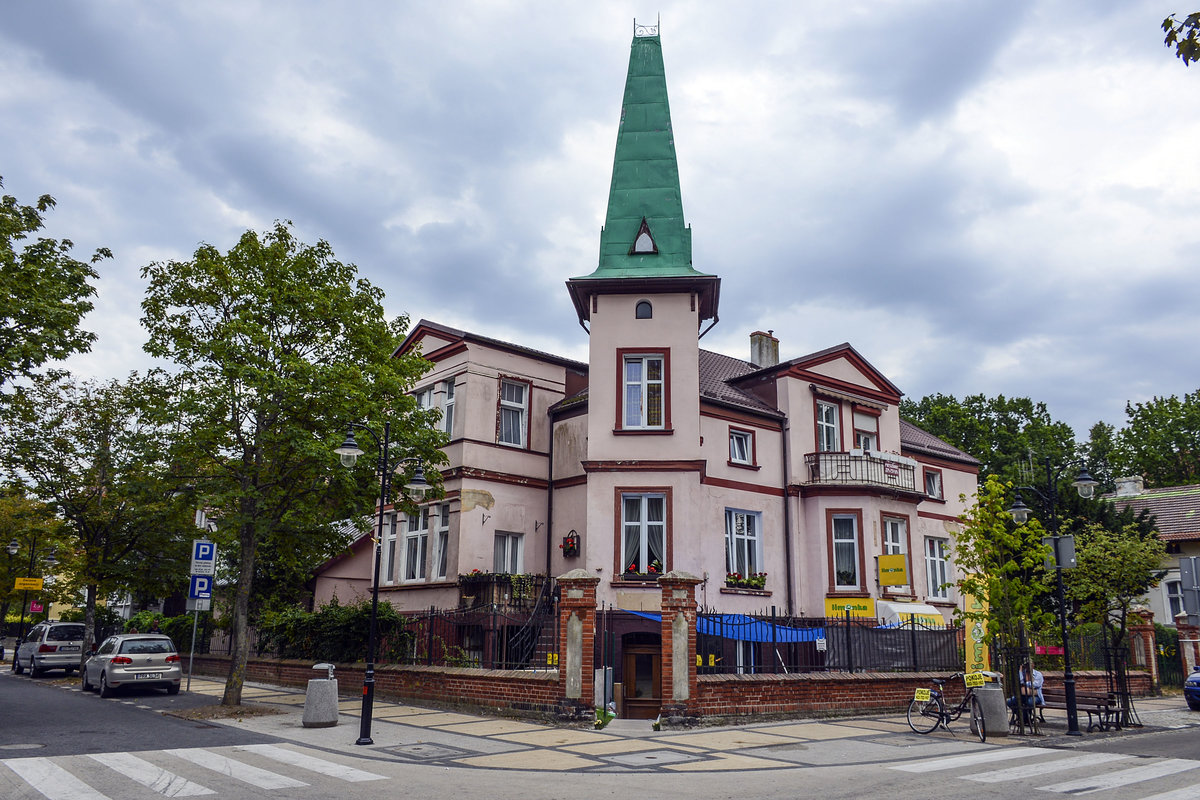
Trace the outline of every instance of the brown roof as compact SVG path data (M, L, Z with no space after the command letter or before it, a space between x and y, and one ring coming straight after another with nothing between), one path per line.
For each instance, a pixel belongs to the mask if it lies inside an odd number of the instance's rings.
M946 459L977 466L981 463L972 456L911 423L901 418L900 423L900 437L903 450L915 452L933 457Z
M1106 496L1119 508L1129 507L1136 514L1147 509L1156 519L1156 527L1160 538L1166 541L1200 540L1200 484L1144 490L1141 494L1130 496Z
M752 395L734 387L728 382L758 369L748 362L721 354L701 349L699 353L699 392L702 399L711 401L777 417L783 416L780 411Z

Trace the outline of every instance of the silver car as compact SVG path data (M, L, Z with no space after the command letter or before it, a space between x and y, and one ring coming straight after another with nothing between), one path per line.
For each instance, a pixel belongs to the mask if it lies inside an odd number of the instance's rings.
M171 639L165 635L153 634L120 634L107 638L84 664L81 678L83 690L98 689L101 697L110 697L121 687L135 685L166 689L170 695L179 693L182 675L180 658Z
M39 677L46 671L52 669L63 669L69 674L79 667L84 636L84 624L45 621L35 625L18 644L13 670L19 675L28 669L33 677Z

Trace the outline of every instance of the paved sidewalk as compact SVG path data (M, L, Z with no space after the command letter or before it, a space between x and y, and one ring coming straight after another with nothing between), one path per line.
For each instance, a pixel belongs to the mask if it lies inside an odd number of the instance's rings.
M358 747L361 699L341 699L339 725L327 728L303 728L303 691L248 683L243 692L243 702L278 706L284 713L216 722L271 735L300 744L357 757L447 766L542 771L661 772L715 772L876 763L962 752L964 748L1021 745L1068 747L1099 736L1130 735L1130 731L1069 737L1050 720L1048 735L1037 737L992 737L982 746L968 732L965 721L924 737L911 732L903 714L829 720L772 721L729 727L708 727L654 732L648 720L614 720L602 730L559 727L515 719L450 712L375 699L371 745ZM1136 702L1146 730L1200 723L1200 713L1190 722L1182 698L1162 698ZM191 693L220 697L224 681L192 677Z

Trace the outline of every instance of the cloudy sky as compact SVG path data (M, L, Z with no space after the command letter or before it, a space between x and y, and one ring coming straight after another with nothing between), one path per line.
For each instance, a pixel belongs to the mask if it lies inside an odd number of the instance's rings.
M586 335L575 319L563 281L595 269L634 18L661 26L686 218L693 227L695 268L722 277L720 321L701 346L746 359L750 331L773 329L786 359L848 341L913 399L932 393L1031 396L1083 436L1096 420L1122 425L1126 401L1194 391L1200 384L1200 65L1187 68L1162 45L1162 17L1197 9L1155 2L976 0L806 0L798 2L252 2L167 3L65 0L7 4L0 22L0 172L6 192L29 204L45 192L57 197L48 235L72 238L81 258L106 245L116 258L103 264L96 307L84 325L101 337L92 352L67 363L79 375L108 378L148 366L139 319L144 264L188 257L202 241L227 250L242 232L288 218L305 241L323 239L385 292L389 309L586 361Z

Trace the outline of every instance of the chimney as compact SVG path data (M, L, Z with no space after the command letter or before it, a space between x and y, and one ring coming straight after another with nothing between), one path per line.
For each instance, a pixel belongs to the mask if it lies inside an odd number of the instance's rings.
M779 363L779 340L773 336L773 330L765 333L761 331L754 332L750 335L751 345L750 363L758 368L774 366Z
M1130 497L1139 495L1145 492L1144 483L1144 478L1141 476L1128 476L1119 478L1116 481L1117 487L1115 495L1119 497Z

